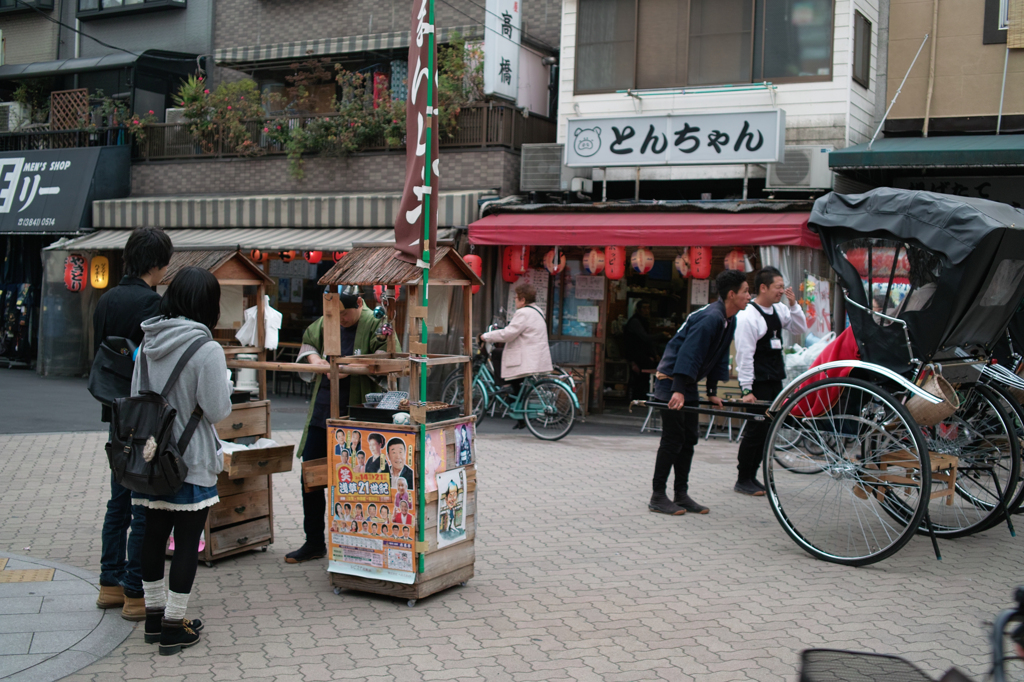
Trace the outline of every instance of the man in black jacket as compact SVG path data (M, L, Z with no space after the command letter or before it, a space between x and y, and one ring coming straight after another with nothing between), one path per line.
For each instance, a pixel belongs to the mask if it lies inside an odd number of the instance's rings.
M142 322L158 315L161 297L153 289L165 276L173 250L169 237L161 230L154 228L139 228L132 232L124 248L123 257L125 273L118 286L105 293L99 300L94 316L94 351L109 336L129 338L138 346L143 341ZM140 557L145 526L144 507L131 505L131 491L114 481L111 475L111 492L102 529L102 543L99 608L122 608L122 618L132 621L145 620L145 606L142 583ZM111 422L110 406L102 405L102 422Z
M657 370L655 400L668 403L668 409L661 410L663 428L653 479L653 493L648 507L651 511L672 515L681 515L687 513L708 514L708 508L696 503L688 494L688 478L698 434L698 414L679 411L686 405L698 406L698 382L706 378L706 390L709 400L718 407L722 404L716 394L718 382L728 379L729 350L736 327L735 315L745 308L750 298L749 287L744 273L727 269L716 277L720 300L692 313L667 346ZM674 485L675 495L674 501L667 498L666 489L669 472L675 469Z

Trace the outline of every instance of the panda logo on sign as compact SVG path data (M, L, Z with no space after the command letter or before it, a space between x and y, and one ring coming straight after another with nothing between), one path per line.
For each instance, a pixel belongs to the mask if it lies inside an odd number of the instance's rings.
M574 150L577 155L583 157L590 157L596 154L599 150L601 146L601 129L598 127L584 129L576 128L574 135Z

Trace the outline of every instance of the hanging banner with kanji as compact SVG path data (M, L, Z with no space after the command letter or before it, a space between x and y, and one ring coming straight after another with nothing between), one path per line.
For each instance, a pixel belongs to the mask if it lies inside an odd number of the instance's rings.
M330 427L328 443L329 467L329 571L344 574L408 584L415 581L414 552L414 533L416 524L415 487L416 438L412 433L373 428L346 428Z
M395 227L396 257L403 261L429 267L429 263L421 263L425 220L429 220L431 261L436 250L437 210L439 196L438 169L437 84L436 67L433 74L428 73L428 65L435 65L434 42L431 38L434 28L428 21L428 0L414 0L409 52L408 98L406 104L406 172L404 190ZM431 167L428 187L426 174L428 133L430 137ZM428 132L428 107L435 112L432 126ZM428 84L433 77L432 101L428 102ZM429 194L430 202L423 201Z

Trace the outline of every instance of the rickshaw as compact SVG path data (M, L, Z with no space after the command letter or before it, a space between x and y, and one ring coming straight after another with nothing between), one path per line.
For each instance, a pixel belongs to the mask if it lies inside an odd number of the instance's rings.
M936 538L957 538L1006 523L1012 535L1011 511L1024 495L1020 467L1024 414L1013 392L1024 398L1024 383L1010 367L994 363L993 354L1024 296L1024 211L986 200L881 187L860 195L827 194L816 201L809 221L842 285L850 326L833 344L847 354L826 351L819 363L792 380L766 411L771 422L762 465L769 503L779 523L798 546L819 559L854 566L873 564L898 552L916 532L929 535L937 558L942 559ZM785 447L786 457L774 456Z

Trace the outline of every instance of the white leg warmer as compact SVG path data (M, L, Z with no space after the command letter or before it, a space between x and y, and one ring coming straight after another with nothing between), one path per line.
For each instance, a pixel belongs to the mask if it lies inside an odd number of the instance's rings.
M167 602L167 593L165 585L165 578L160 580L151 582L142 581L146 607L150 609L165 609Z
M188 601L190 597L190 593L179 593L169 590L165 610L164 618L167 620L182 620L185 616Z

